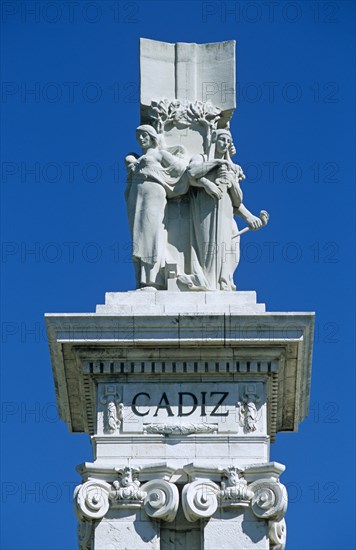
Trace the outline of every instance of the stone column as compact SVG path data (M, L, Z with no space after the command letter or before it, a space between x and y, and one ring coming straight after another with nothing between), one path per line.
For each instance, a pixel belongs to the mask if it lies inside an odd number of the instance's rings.
M308 405L313 325L313 313L266 313L264 304L257 304L255 292L193 293L147 292L109 293L95 314L47 314L47 324L59 411L72 432L86 432L92 437L94 460L77 467L82 479L75 492L74 501L79 523L79 547L83 550L125 550L189 548L193 550L230 550L234 548L283 550L286 536L284 517L287 505L287 492L279 479L284 470L283 465L269 461L270 444L278 431L295 431L307 412Z

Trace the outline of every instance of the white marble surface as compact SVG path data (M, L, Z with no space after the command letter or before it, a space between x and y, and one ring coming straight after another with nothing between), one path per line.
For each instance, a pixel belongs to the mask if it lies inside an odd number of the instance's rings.
M169 314L176 313L188 314L213 313L236 313L246 314L263 313L266 311L265 304L257 303L256 291L239 291L223 292L219 291L203 292L191 292L157 291L153 289L142 290L123 292L107 292L105 295L105 304L96 306L96 313L101 314L148 314L146 315L156 314L161 315L165 313Z
M142 106L149 106L152 100L164 97L182 99L196 99L202 101L214 97L214 101L223 111L233 111L236 106L236 97L235 56L236 42L232 40L221 42L202 44L178 42L177 44L141 38L140 43L140 102ZM221 84L219 90L207 84L212 82Z

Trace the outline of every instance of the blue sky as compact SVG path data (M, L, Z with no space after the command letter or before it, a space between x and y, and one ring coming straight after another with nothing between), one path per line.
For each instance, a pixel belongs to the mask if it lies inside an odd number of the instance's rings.
M268 311L317 311L310 414L296 434L279 434L270 457L288 466L282 478L289 491L287 550L350 550L354 548L354 316L354 175L353 171L354 139L354 3L350 1L242 2L102 2L26 1L2 1L2 273L2 506L2 550L70 550L76 548L76 524L71 501L72 490L79 480L74 466L92 458L88 435L70 435L64 423L57 418L53 383L43 318L44 312L89 312L104 301L104 292L133 289L134 280L124 200L124 169L122 158L128 151L137 150L134 131L139 122L138 83L139 37L175 42L212 42L231 39L237 40L238 106L231 124L238 152L235 158L248 174L244 189L246 206L257 212L266 208L272 215L267 229L242 237L242 260L235 277L239 290L257 290L259 302L266 302Z

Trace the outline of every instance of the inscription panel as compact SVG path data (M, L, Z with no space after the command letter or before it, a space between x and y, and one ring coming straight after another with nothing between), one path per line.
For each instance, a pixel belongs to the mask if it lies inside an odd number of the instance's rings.
M254 435L264 435L266 431L266 390L264 382L185 382L169 384L163 382L129 383L124 384L102 383L98 385L98 434L116 435L133 433L172 435L184 435L216 433L226 433Z

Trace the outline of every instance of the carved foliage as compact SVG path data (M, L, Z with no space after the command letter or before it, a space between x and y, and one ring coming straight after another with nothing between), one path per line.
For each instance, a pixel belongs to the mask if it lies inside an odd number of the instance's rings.
M216 127L217 122L221 115L221 110L213 105L210 101L204 102L199 101L179 100L178 99L171 101L166 98L156 101L152 101L150 106L149 115L156 129L159 133L163 132L165 124L181 124L187 126L195 122L202 125Z
M134 468L125 467L116 469L120 479L114 481L110 493L110 500L114 502L117 507L130 507L141 506L146 494L140 487L141 484L137 478L139 470Z
M167 424L148 424L144 426L144 432L154 434L179 435L184 435L206 433L212 433L218 431L217 425L204 423L193 424L192 422L188 424L181 425Z
M158 101L152 101L149 112L151 123L160 134L164 132L166 125L179 125L184 128L192 125L197 124L205 128L204 145L205 153L210 148L212 131L217 128L217 123L221 116L221 110L213 105L210 101L204 102L200 101L176 100L171 101L165 98Z
M253 496L253 492L247 485L247 481L242 476L242 471L235 467L232 466L223 471L227 481L222 481L222 488L219 493L219 497L222 507L249 506L251 500Z
M182 492L182 503L184 512L187 519L192 522L202 518L211 517L216 511L219 504L223 508L245 506L251 506L252 510L256 517L270 522L271 537L278 542L278 536L282 539L285 533L285 525L282 521L287 507L287 491L283 485L274 479L268 478L255 481L249 485L243 476L243 471L234 466L224 469L221 489L213 481L200 479L186 485ZM275 550L284 550L277 546Z

